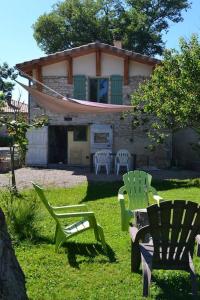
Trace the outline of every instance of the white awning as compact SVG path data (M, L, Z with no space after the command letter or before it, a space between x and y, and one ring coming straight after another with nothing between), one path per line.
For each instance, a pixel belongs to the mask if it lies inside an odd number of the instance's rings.
M121 105L106 104L82 100L78 100L70 98L64 98L66 97L60 98L51 96L45 93L41 92L34 88L29 86L27 86L19 82L18 82L21 86L27 90L34 98L34 99L39 106L53 112L58 113L107 113L124 112L133 109L133 106Z

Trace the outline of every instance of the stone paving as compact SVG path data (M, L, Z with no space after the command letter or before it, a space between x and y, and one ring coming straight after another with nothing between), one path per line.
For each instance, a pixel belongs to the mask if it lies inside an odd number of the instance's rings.
M16 170L16 177L17 185L19 189L27 188L31 188L31 181L37 182L37 183L47 187L47 186L66 187L72 186L89 181L111 181L121 180L121 175L118 176L114 174L107 175L103 173L96 175L88 170L90 169L78 168L71 168L67 170L52 169L34 168L27 168L29 167ZM153 171L147 171L152 174L154 179L181 179L196 178L200 178L200 172L191 171L185 170L159 170ZM8 173L4 174L0 174L0 187L4 187L8 186L10 178Z

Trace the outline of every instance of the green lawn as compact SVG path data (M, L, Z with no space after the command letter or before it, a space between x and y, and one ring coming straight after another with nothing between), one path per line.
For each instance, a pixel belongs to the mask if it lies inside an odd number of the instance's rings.
M40 220L38 223L40 229L38 238L35 243L26 241L15 247L17 257L24 272L26 277L28 294L30 299L44 300L48 299L59 300L99 300L103 299L107 300L116 299L124 300L135 299L137 300L142 299L142 279L141 274L134 274L130 272L130 239L128 233L121 232L120 227L119 206L117 200L117 193L120 183L107 183L91 184L87 185L81 185L77 187L66 189L49 189L47 193L49 200L52 204L67 204L86 203L89 209L94 211L98 222L103 226L106 239L109 246L109 257L103 254L101 246L96 243L92 231L86 232L70 240L61 250L59 254L55 254L53 241L54 229L54 222L41 203L39 213ZM190 280L188 274L184 272L160 271L154 271L151 289L151 299L192 299L191 294ZM155 182L154 185L159 191L160 195L167 199L187 199L200 202L200 180L190 180L186 181L175 181ZM200 262L196 256L194 260L197 271L200 275Z

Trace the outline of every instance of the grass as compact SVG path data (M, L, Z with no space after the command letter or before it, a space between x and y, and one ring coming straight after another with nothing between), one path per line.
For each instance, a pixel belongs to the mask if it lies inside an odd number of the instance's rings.
M130 271L130 239L128 233L121 232L120 227L120 220L119 207L116 195L121 183L89 183L72 188L64 189L50 189L46 192L50 202L53 204L69 204L86 203L89 209L94 211L98 222L103 226L106 239L109 246L109 256L103 254L101 246L96 243L92 231L86 232L70 240L61 250L59 254L55 253L53 238L54 234L54 222L42 204L40 206L40 217L38 222L39 230L39 235L34 242L29 241L25 241L15 246L16 255L25 274L26 278L26 283L29 299L45 300L49 299L56 300L99 300L104 299L109 300L114 299L123 300L134 299L138 300L142 299L142 280L141 273L133 275ZM154 271L151 289L151 295L150 299L162 300L167 299L192 299L190 281L188 274L184 272L160 271ZM160 195L167 199L187 199L200 202L200 180L192 180L176 181L155 182L154 185L159 191ZM200 273L200 263L195 256L194 261L197 273ZM25 194L33 193L33 191L24 191Z

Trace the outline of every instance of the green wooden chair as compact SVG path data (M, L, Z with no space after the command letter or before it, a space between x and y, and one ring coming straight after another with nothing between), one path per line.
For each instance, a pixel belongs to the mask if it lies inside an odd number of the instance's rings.
M58 252L58 250L64 242L65 242L71 237L76 235L89 229L93 229L96 240L101 243L106 254L107 248L104 236L103 228L97 223L94 213L90 211L88 211L86 205L75 205L54 207L50 205L41 187L34 183L32 183L34 188L38 195L41 200L55 221L56 222L55 239L55 251ZM81 220L77 221L72 224L63 225L60 221L62 219L68 219L71 218L81 218Z
M121 227L122 231L128 231L129 225L130 220L134 217L133 211L137 209L142 209L146 208L149 204L149 198L151 193L152 196L157 203L162 199L157 193L156 189L151 186L152 176L144 171L136 170L135 171L131 171L123 175L124 186L119 189L118 195L118 199L120 204L121 214ZM124 193L127 193L128 197L128 207L126 208L124 196Z
M141 260L142 260L143 282L143 296L147 297L149 294L149 288L151 280L151 274L153 269L178 270L183 270L190 273L193 294L197 297L197 282L193 263L192 259L193 259L195 240L199 243L200 225L200 206L196 203L185 200L176 200L172 201L164 201L160 203L160 205L155 204L148 207L147 210L149 222L150 224L140 229L134 227L130 227L131 243L131 272L138 272L139 270ZM146 234L150 234L151 239L148 244L142 242Z

